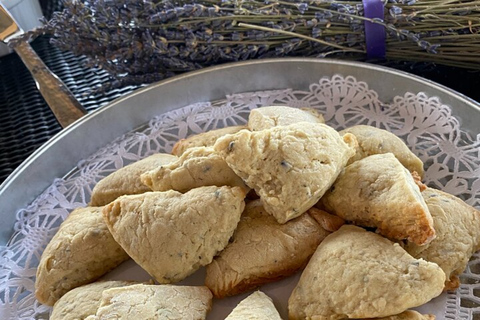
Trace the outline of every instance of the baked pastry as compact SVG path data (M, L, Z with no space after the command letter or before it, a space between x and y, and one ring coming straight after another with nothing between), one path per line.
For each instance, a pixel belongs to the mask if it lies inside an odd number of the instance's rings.
M433 221L426 204L421 195L420 190L409 171L402 166L392 153L373 155L355 162L345 168L331 188L322 199L326 210L358 225L377 228L379 233L391 239L398 240L406 239L419 245L426 244L434 238L435 232L433 225Z
M58 231L51 240L42 254L36 274L35 293L37 300L42 303L51 306L61 297L72 289L94 281L129 258L123 249L116 243L103 220L101 207L88 207L74 210L61 225Z
M420 314L419 312L412 310L408 310L406 311L401 313L397 315L394 315L380 318L370 319L371 320L435 320L435 316L430 314Z
M101 301L95 316L90 319L95 320L113 319L130 320L152 319L159 320L198 320L205 319L208 312L211 308L212 300L211 292L205 287L197 286L151 285L138 284L130 286L110 289L103 291Z
M271 299L267 295L260 291L256 291L240 302L224 320L282 320Z
M445 290L455 290L459 285L459 281L458 277L465 269L472 254L480 249L480 211L468 205L460 199L454 196L436 189L428 188L422 193L433 219L437 237L427 245L423 246L419 246L412 243L407 244L406 249L412 256L436 263L441 267L446 274L447 278L445 285Z
M290 320L304 319L345 319L385 317L403 312L407 309L421 305L442 293L445 278L445 274L437 264L414 258L407 253L401 246L379 235L351 225L344 225L337 231L328 236L319 246L303 272L297 285L290 296L288 304Z
M94 188L92 192L90 204L92 206L102 206L107 204L119 197L123 195L134 194L139 194L152 190L140 181L140 174L169 163L176 160L177 157L167 154L155 154L148 157L121 168L99 181Z
M102 296L103 291L112 288L126 286L135 284L135 282L123 281L102 281L80 286L68 292L59 299L55 304L49 319L52 320L79 320L84 319L88 316L96 313Z
M345 224L345 220L337 216L331 214L323 210L317 209L319 208L312 207L307 211L310 216L315 219L320 226L325 230L329 232L334 232L338 230L339 228Z
M205 285L211 290L215 297L220 298L237 294L253 289L263 284L281 279L294 273L305 266L319 244L329 233L325 230L309 215L305 214L284 224L279 224L276 219L265 211L259 199L247 204L232 239L226 248L207 266L206 271Z
M198 134L187 137L189 138L179 140L173 147L171 154L178 156L182 155L187 149L194 147L206 147L213 146L217 139L227 134L233 134L241 130L246 128L246 126L231 126L223 128L212 130Z
M194 147L188 149L182 154L178 160L145 173L141 177L142 182L155 191L160 191L175 190L181 192L185 192L197 187L214 185L219 186L227 185L228 186L238 186L244 188L247 192L249 189L244 183L242 179L235 174L229 167L220 155L215 152L212 147Z
M245 191L238 187L222 187L211 186L193 189L183 195L177 191L157 192L150 192L139 195L121 197L105 207L103 211L105 220L114 238L136 262L160 283L171 283L180 281L201 267L210 263L218 252L225 248L237 225L244 207Z
M301 122L290 125L277 127L261 131L254 132L243 130L233 135L228 135L218 139L214 147L221 155L238 176L242 178L249 187L254 189L261 199L266 211L275 216L279 223L284 223L299 216L315 204L334 182L338 175L354 152L356 141L353 135L347 134L342 137L332 128L324 124L316 123Z
M302 109L285 106L267 106L251 110L248 122L248 129L254 131L259 131L272 128L278 126L284 126L299 122L325 123L323 116L316 110L312 108L304 108Z
M389 131L366 125L357 125L340 131L340 134L350 133L355 135L358 141L358 144L355 156L350 159L348 163L349 164L374 154L393 153L395 157L399 160L401 164L407 168L411 172L417 172L422 177L424 173L423 163L407 146L401 139Z

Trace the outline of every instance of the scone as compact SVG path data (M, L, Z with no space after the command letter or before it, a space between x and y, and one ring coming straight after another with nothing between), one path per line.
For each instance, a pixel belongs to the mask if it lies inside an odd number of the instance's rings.
M435 320L435 316L434 315L426 314L420 314L419 312L412 310L408 310L399 314L380 318L370 319L371 320Z
M150 285L138 284L130 286L110 289L103 291L101 301L95 316L90 319L99 320L108 320L112 319L131 320L155 319L156 320L200 320L205 319L208 312L211 308L212 300L211 292L205 287L164 285Z
M169 163L176 160L177 157L167 154L155 154L119 169L101 180L97 183L92 192L90 204L92 206L102 206L107 204L119 197L123 195L135 194L139 194L152 190L141 182L140 175L145 172Z
M102 217L101 207L88 207L74 210L61 225L58 231L47 246L42 255L36 272L35 293L36 297L41 303L51 306L61 297L71 289L87 284L97 279L129 258L125 251L114 240Z
M407 146L401 139L389 131L366 125L357 125L340 131L340 134L350 133L355 135L358 141L358 145L355 156L350 159L348 164L349 164L374 154L393 153L395 157L399 160L401 164L407 168L411 172L417 172L422 177L424 173L423 163Z
M311 217L307 214L303 215L284 224L279 224L274 217L265 211L260 201L256 200L247 204L237 228L228 246L207 266L206 271L205 285L211 290L215 297L220 298L237 294L256 288L262 284L278 280L288 276L305 266L319 244L329 233L325 230Z
M214 149L221 154L227 163L246 183L249 187L254 189L261 199L266 211L275 216L279 223L284 223L301 215L316 203L333 183L338 175L354 152L356 141L354 136L347 134L342 137L332 128L324 124L316 123L301 122L290 125L277 127L261 131L254 132L243 130L233 135L228 135L217 140Z
M260 291L256 291L240 302L227 317L225 320L282 320L271 299L267 295Z
M328 236L319 246L303 272L297 285L288 301L289 315L290 320L305 319L329 320L386 317L394 314L398 314L410 308L422 305L442 293L445 279L445 274L437 264L414 258L407 253L401 246L379 235L351 225L344 225L337 231Z
M333 232L338 230L339 228L345 224L345 220L337 216L331 214L323 210L317 209L319 208L312 207L307 211L310 216L315 219L320 226L325 230L329 232Z
M108 289L136 284L135 282L123 281L100 281L102 282L97 282L78 287L68 292L59 299L55 304L49 319L52 320L78 320L84 319L88 316L96 313L99 306L103 291Z
M115 239L136 262L160 283L171 283L183 280L202 266L209 264L217 253L225 248L237 225L244 207L245 192L240 187L219 187L211 186L193 189L183 195L177 191L157 192L150 192L139 195L125 196L119 198L104 208L103 212L107 225Z
M212 130L191 136L185 139L179 140L173 147L172 154L178 156L182 155L187 149L194 147L206 147L213 146L217 139L227 134L233 134L241 130L246 128L246 126L231 126L223 128Z
M436 189L427 188L422 194L433 218L434 225L437 237L430 244L423 246L419 246L412 243L407 244L406 249L412 256L436 263L443 269L446 274L447 278L445 285L445 290L455 290L459 285L459 281L458 277L465 269L470 258L474 252L480 250L480 212L474 208L468 205L459 198Z
M250 189L244 184L243 180L234 173L220 155L215 152L212 147L194 147L188 149L181 155L179 159L169 164L164 165L142 174L141 181L154 191L160 191L175 190L181 192L185 192L197 187L206 186L238 186L243 188L247 191Z
M304 108L302 109L285 106L269 106L267 107L262 107L257 109L253 109L250 113L248 123L247 125L249 130L255 131L259 131L272 128L278 126L284 126L299 122L325 123L323 116L319 112L312 108Z
M432 218L418 186L409 171L402 166L392 153L370 156L355 162L345 168L331 188L322 199L326 210L358 225L377 228L379 233L391 239L398 240L406 239L419 245L426 244L434 238L435 234Z

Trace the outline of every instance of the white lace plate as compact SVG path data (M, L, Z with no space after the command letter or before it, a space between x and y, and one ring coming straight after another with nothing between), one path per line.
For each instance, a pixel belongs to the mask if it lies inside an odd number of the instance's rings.
M324 116L327 123L339 130L356 124L366 124L389 130L402 138L425 163L425 181L427 185L438 188L464 199L469 204L480 209L480 135L473 137L461 128L457 119L452 116L450 107L443 104L437 97L430 97L423 93L406 93L389 101L380 101L377 93L369 88L367 83L358 81L354 77L337 75L331 78L322 78L316 83L311 84L308 91L299 91L291 89L246 93L231 95L220 101L197 103L157 116L141 129L118 138L89 157L79 162L73 173L62 179L58 179L34 201L27 207L18 211L13 236L6 247L0 248L0 319L48 319L49 308L38 303L33 295L36 267L43 250L48 242L58 229L59 225L74 208L85 206L89 200L92 188L100 179L123 166L157 152L169 152L176 141L189 135L227 126L245 123L251 109L269 105L286 105L294 107L310 107L318 109ZM471 260L467 269L461 277L462 284L456 292L442 295L418 310L436 314L437 319L473 319L480 316L480 254L476 253ZM261 288L271 297L286 320L286 301L296 281L296 276ZM107 278L121 278L133 280L146 280L149 276L130 260L111 273ZM246 294L213 303L215 307L208 319L223 319L238 302L246 296ZM203 275L201 270L181 283L202 285Z

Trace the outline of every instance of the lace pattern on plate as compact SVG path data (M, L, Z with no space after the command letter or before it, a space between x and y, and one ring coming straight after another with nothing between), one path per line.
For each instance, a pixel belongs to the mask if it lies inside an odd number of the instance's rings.
M425 179L427 184L458 196L471 205L480 208L480 136L474 137L461 129L458 120L452 116L450 108L434 97L429 97L423 93L407 93L389 102L380 101L376 92L369 89L367 83L357 81L353 76L324 78L317 83L311 84L308 91L300 91L291 89L235 94L215 102L198 103L157 116L141 129L118 138L86 159L81 161L73 172L63 179L58 179L29 206L18 211L14 228L15 233L6 247L0 248L0 319L47 319L49 308L38 303L33 295L35 274L42 251L72 209L87 205L94 184L112 172L132 162L157 152L169 152L176 141L189 135L231 125L244 124L251 109L267 105L286 105L294 107L312 107L320 111L328 124L338 129L360 124L366 124L389 130L406 141L410 148L424 161L426 169ZM448 294L444 315L444 319L472 319L480 314L480 254L476 253L462 277L462 284L456 292Z

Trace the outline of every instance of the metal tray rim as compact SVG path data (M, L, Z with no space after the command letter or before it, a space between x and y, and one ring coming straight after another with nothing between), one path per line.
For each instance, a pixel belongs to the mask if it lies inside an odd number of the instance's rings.
M20 192L14 192L25 186L25 177L27 169L31 168L41 156L50 153L59 142L66 139L74 133L82 130L85 124L96 120L109 111L134 98L143 96L148 92L164 87L190 81L202 75L206 76L224 71L232 71L243 67L261 65L273 65L304 63L319 65L333 65L390 74L421 84L452 98L471 108L474 113L480 113L480 104L474 100L454 90L430 80L402 71L391 68L366 63L329 59L301 58L277 58L271 59L244 61L219 65L180 75L151 84L117 99L79 119L69 127L61 131L39 148L22 163L0 186L0 222L4 228L11 229L13 216L18 209L26 205L31 201L55 179L62 176L51 176L50 181L43 181L34 188L30 188L26 191L22 190L22 201L12 204L10 195ZM0 231L0 245L5 243L8 238L7 232ZM71 163L71 168L76 164ZM99 124L103 121L98 120Z

